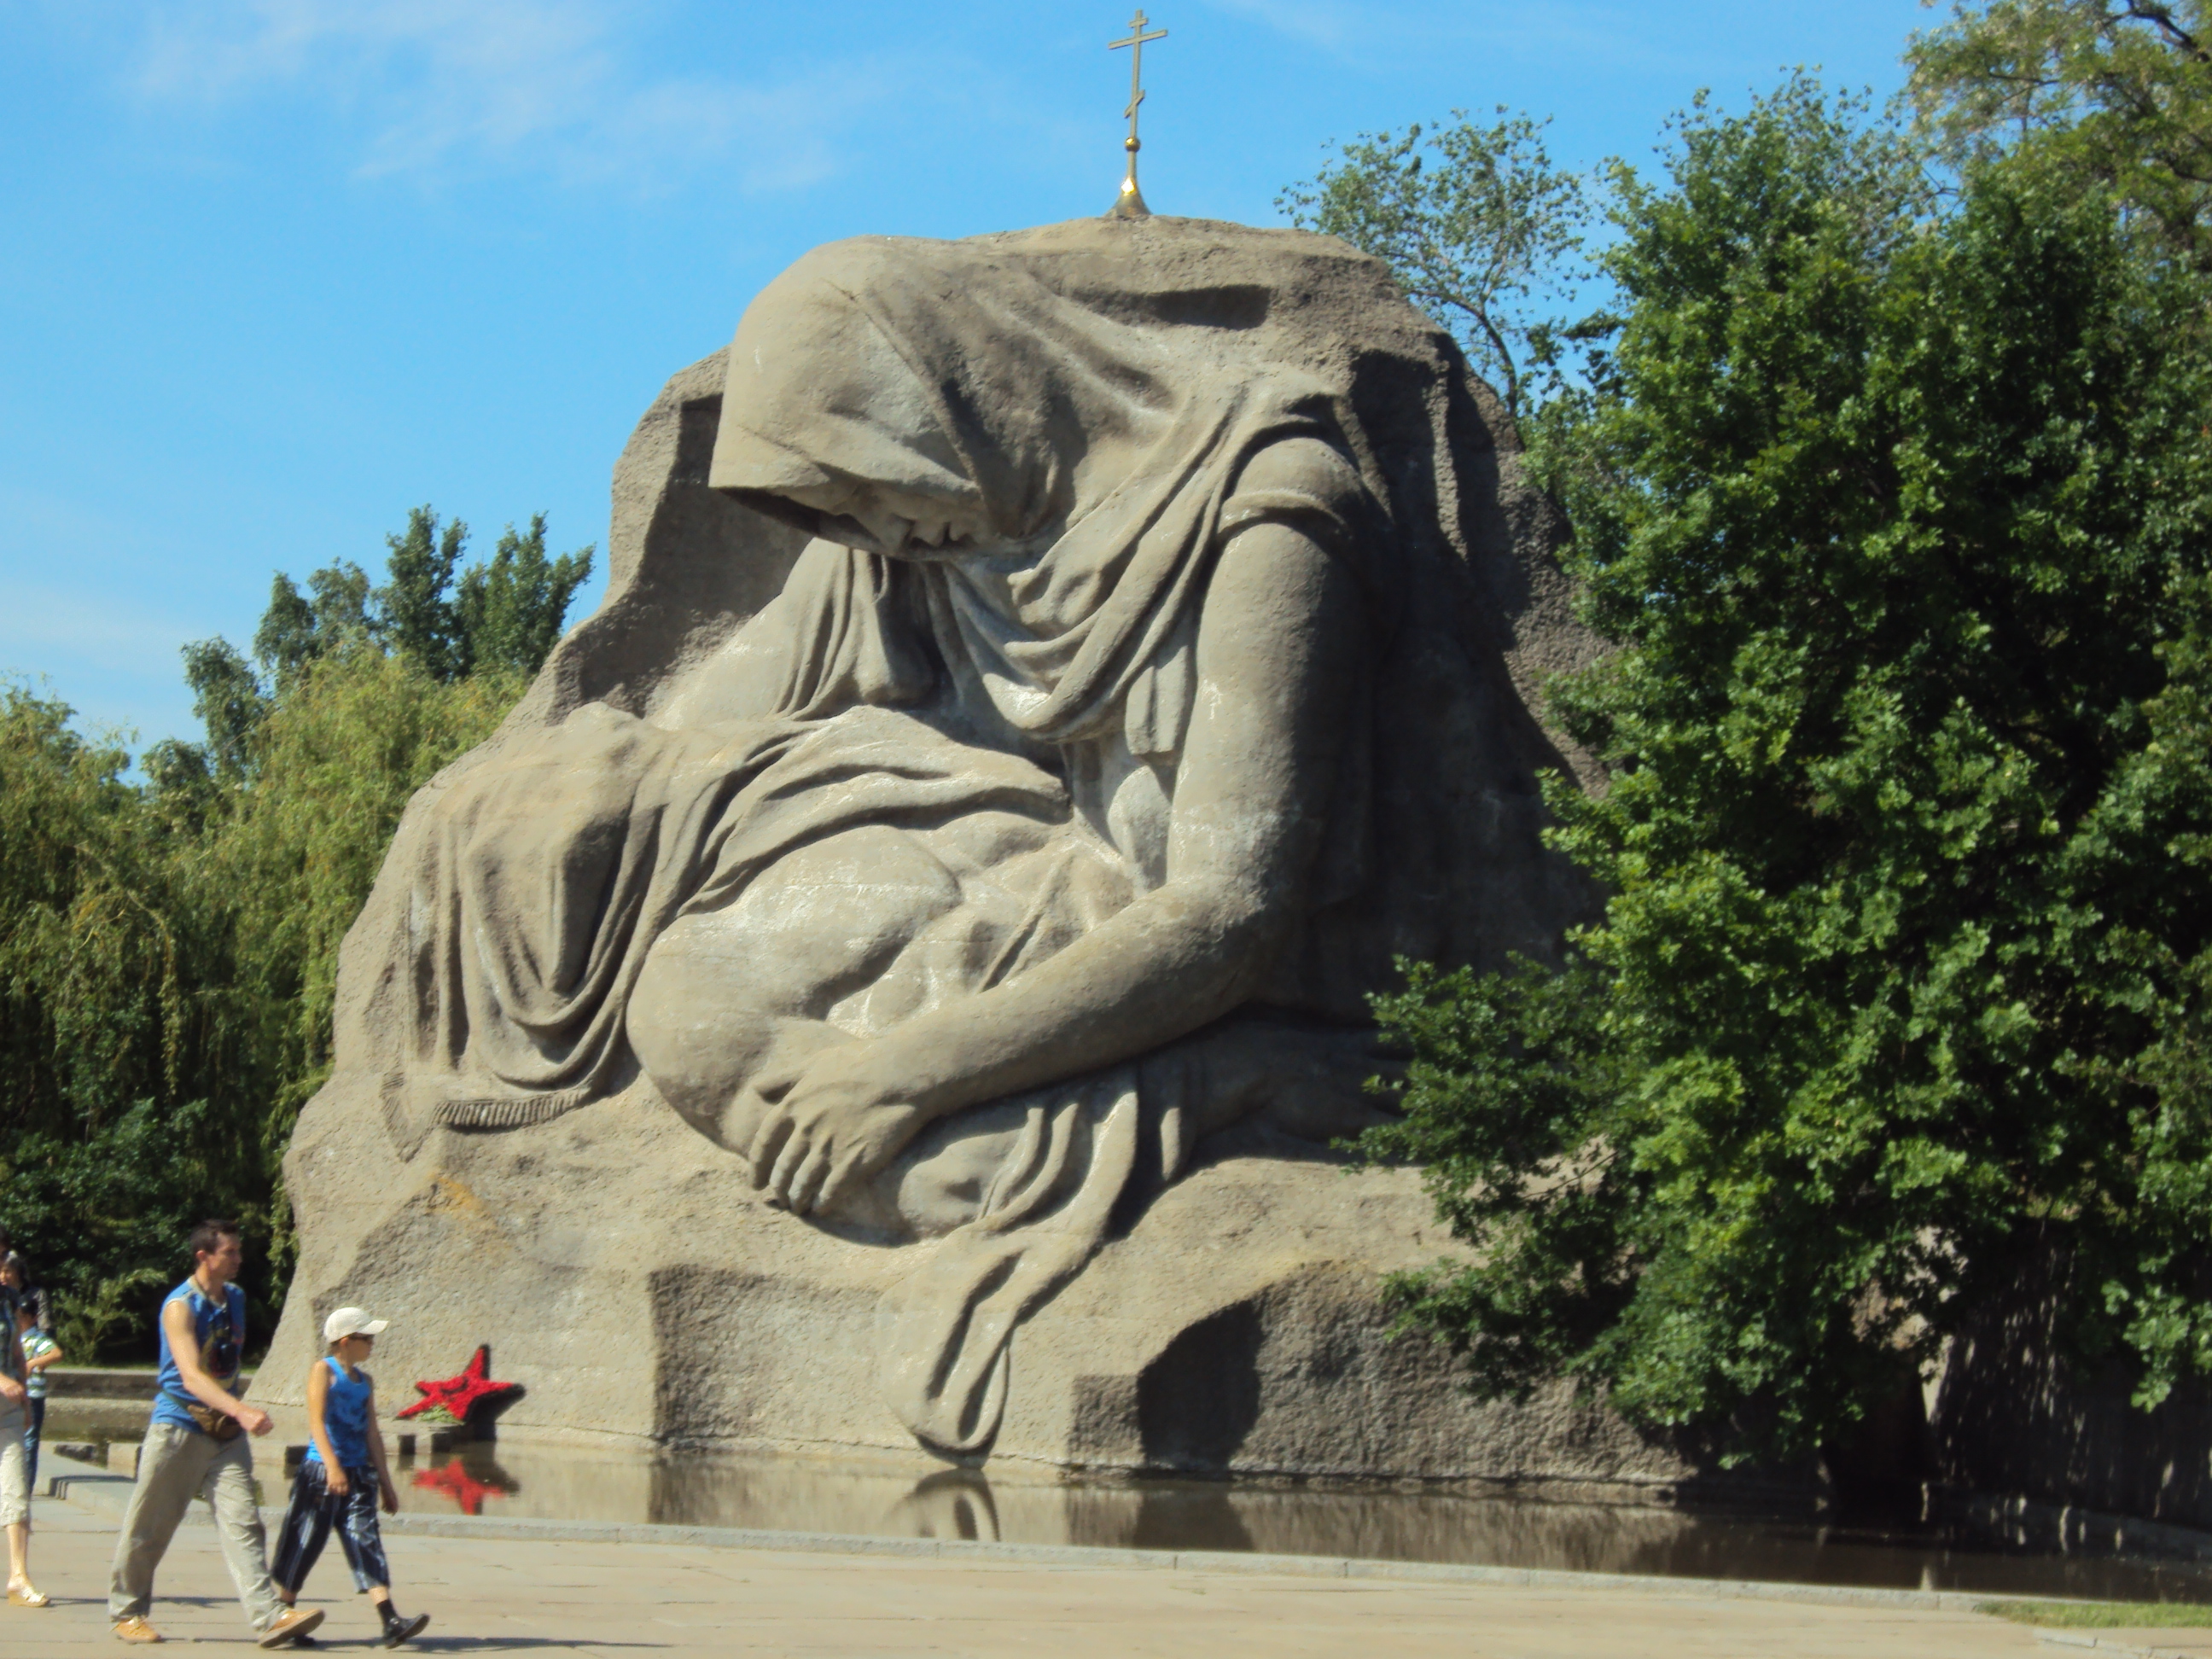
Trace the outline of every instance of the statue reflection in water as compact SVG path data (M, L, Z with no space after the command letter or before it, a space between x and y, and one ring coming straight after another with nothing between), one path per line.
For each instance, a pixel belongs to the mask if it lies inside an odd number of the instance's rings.
M980 1469L956 1467L942 1470L918 1482L894 1511L893 1519L908 1536L991 1542L1002 1541L999 1516L989 1481Z
M938 1470L916 1481L911 1472L846 1467L801 1459L730 1457L669 1452L653 1461L646 1517L655 1523L843 1534L1002 1541L999 1508L989 1481L978 1469L962 1468Z

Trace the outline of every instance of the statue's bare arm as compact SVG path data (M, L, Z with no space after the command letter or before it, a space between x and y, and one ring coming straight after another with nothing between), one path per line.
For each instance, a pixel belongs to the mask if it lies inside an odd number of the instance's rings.
M1195 655L1199 689L1175 787L1165 882L1048 960L988 992L920 1014L882 1036L832 1045L785 1077L760 1076L755 1085L769 1105L750 1151L756 1177L798 1210L817 1208L885 1163L929 1121L981 1103L1146 1053L1212 1021L1247 1000L1301 918L1345 734L1346 687L1360 670L1362 595L1341 563L1291 526L1266 522L1240 533L1222 551L1202 612Z

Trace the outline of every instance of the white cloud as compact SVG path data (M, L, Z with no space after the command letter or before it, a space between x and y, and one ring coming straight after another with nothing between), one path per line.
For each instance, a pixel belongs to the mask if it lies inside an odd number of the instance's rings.
M307 96L360 124L359 172L368 175L431 175L519 166L648 191L668 187L702 167L739 160L742 187L763 191L810 184L836 168L836 133L891 83L888 75L866 64L847 64L773 85L706 76L676 77L646 73L628 49L641 7L605 0L164 0L151 9L131 80L147 100L217 108L278 93Z

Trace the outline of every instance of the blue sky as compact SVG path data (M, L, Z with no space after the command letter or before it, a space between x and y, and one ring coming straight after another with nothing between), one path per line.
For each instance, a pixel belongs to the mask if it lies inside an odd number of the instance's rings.
M722 343L757 288L810 246L860 232L960 236L1102 212L1121 176L1126 0L930 6L810 0L0 0L0 673L44 678L93 726L135 728L141 742L193 732L176 650L212 633L249 638L278 568L297 574L340 556L380 569L384 538L419 501L466 519L483 554L507 521L545 510L556 550L605 540L609 472L631 425L670 373ZM1648 158L1665 118L1704 87L1733 106L1796 64L1820 65L1831 82L1893 92L1908 33L1936 20L1914 0L1147 0L1168 40L1147 49L1144 185L1154 210L1271 224L1282 186L1313 174L1328 140L1499 103L1551 117L1557 159Z

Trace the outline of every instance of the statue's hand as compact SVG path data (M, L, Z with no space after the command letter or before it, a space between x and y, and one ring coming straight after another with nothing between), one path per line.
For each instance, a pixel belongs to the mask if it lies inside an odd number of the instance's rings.
M761 1091L769 1103L748 1154L755 1185L769 1190L773 1199L800 1214L833 1207L846 1193L886 1166L930 1120L923 1110L905 1098L902 1081L873 1074L870 1043L851 1042L819 1052L789 1080L763 1079Z

